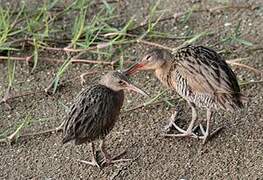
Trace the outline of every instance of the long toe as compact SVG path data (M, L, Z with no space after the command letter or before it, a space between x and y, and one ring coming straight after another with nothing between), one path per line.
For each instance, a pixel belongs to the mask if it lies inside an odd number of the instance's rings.
M211 133L210 137L216 136L219 132L225 128L225 126L222 126L216 129L216 130Z
M189 137L198 138L198 136L192 132L190 131L191 132L186 131L185 132L176 134L169 134L171 133L167 134L169 133L165 134L161 134L162 136L167 137Z
M132 161L134 159L126 159L122 158L120 159L113 160L112 159L111 164L117 163L124 162Z
M134 159L130 159L120 158L122 156L125 154L126 154L126 150L123 151L117 155L113 157L108 156L104 157L104 162L101 164L106 165L108 165L116 163L125 162L133 160Z
M164 132L165 133L170 131L173 126L177 131L179 131L181 133L186 133L186 131L181 128L175 124L175 123L171 121L172 122L168 122L170 123L164 127L162 132Z
M171 122L172 126L178 131L181 132L176 134L169 133L165 133L161 134L162 136L169 137L192 137L197 138L198 136L192 131L194 130L188 129L186 131L181 128L178 126L173 122Z
M124 155L126 154L126 150L123 151L117 155L112 158L112 160L114 160L118 159Z
M174 123L172 123L173 127L181 133L184 134L190 133L192 132L188 132L184 130L178 126Z
M205 134L206 133L204 128L202 124L198 124L200 125L194 127L192 131L195 135L199 137L203 137Z
M214 131L213 132L208 134L208 132L207 134L202 126L200 126L201 130L203 134L203 136L200 136L197 138L202 139L203 139L203 144L204 144L209 140L213 138L214 136L218 135L218 133L225 127L223 126L218 128Z
M202 141L203 145L207 142L209 135L207 134L206 133L203 137L203 143Z
M77 161L85 164L97 167L100 169L101 169L101 167L96 160L89 161L83 160L78 160L77 158Z

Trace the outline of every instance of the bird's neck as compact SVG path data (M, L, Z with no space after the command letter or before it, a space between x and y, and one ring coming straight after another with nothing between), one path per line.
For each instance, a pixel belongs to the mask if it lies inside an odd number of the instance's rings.
M101 79L100 79L99 83L98 81L99 84L104 86L108 88L109 88L109 86L107 82L108 81L104 79L104 77ZM111 88L110 87L110 89L111 89Z
M169 86L169 82L170 70L172 66L172 63L170 62L166 62L166 63L162 65L162 66L155 70L155 74L156 76L164 85Z

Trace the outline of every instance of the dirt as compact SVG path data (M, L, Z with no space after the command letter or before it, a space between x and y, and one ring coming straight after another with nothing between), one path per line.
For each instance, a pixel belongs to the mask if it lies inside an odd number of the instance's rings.
M263 83L252 83L247 85L241 86L242 92L250 98L245 108L233 114L221 111L216 114L214 128L225 125L225 129L203 146L200 140L189 138L165 138L160 135L162 129L175 109L163 103L139 109L126 113L124 111L129 108L134 107L148 100L138 95L127 94L123 112L116 126L107 138L107 146L112 155L127 149L126 158L137 158L133 161L111 165L100 170L77 161L77 159L90 160L90 149L88 145L75 146L70 143L62 146L60 133L25 138L12 145L0 144L0 179L263 179L263 119L262 115L263 109ZM161 31L169 31L179 36L189 28L196 32L207 30L212 30L221 36L214 35L203 39L198 44L208 45L214 44L228 33L241 21L242 38L248 40L261 49L249 51L250 47L238 44L220 44L215 47L218 51L223 49L231 52L223 55L227 59L243 57L251 57L243 62L256 68L262 70L263 66L262 44L263 38L263 9L261 1L245 1L237 0L232 2L234 6L246 3L261 4L261 7L252 10L246 9L234 9L216 12L211 15L207 12L195 13L185 25L178 25L175 20L162 22L157 28ZM36 132L58 126L62 121L66 113L64 105L69 106L73 99L82 88L78 76L92 67L88 65L72 65L63 77L64 81L68 82L54 95L36 94L14 99L10 103L12 110L1 104L0 108L0 132L4 132L19 122L23 122L27 116L35 122L22 130L22 133ZM28 65L24 63L17 63L13 94L18 94L24 92L31 92L45 88L54 76L59 66L41 63L33 74L28 73ZM153 96L157 95L160 91L165 89L149 71L148 73L138 73L133 80ZM128 16L135 13L138 23L142 20L151 4L156 1L147 1L129 1L126 12ZM195 4L191 1L171 0L161 2L160 9L167 9L167 17L173 13L185 11ZM232 67L241 81L253 81L259 80L260 76L249 70L235 66ZM6 88L7 70L6 63L1 63L0 68L0 94L4 94ZM149 46L136 44L126 51L131 56L140 57ZM172 100L175 105L184 107L184 112L181 124L186 127L190 117L190 112L185 103ZM99 66L94 68L100 73L87 77L85 87L94 82L106 67ZM155 41L171 47L175 47L181 44L183 40L156 40ZM221 5L218 1L201 1L201 6L211 8ZM166 96L178 97L171 89ZM225 23L231 23L228 27ZM48 52L44 52L48 56Z

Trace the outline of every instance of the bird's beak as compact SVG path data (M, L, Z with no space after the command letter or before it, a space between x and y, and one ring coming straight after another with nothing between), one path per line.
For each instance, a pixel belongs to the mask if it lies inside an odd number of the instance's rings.
M131 90L138 93L142 94L144 96L149 97L149 95L144 91L132 84L128 84L127 87L128 90Z
M125 69L125 74L130 75L131 75L137 72L140 68L144 67L145 64L141 63L137 63L133 65L126 70Z

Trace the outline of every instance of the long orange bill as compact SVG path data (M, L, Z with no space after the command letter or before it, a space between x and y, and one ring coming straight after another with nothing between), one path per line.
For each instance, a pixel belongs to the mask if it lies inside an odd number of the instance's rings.
M130 67L123 72L127 75L131 75L137 72L140 68L144 66L145 65L138 63L136 63Z

